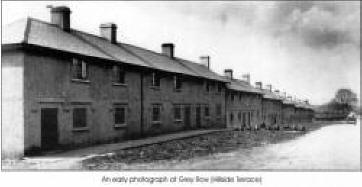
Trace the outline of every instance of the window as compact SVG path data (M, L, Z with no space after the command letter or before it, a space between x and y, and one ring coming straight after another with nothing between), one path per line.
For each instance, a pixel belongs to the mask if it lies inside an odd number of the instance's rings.
M84 80L87 79L88 75L87 64L86 62L75 58L73 58L73 63L72 68L73 78L76 79L80 79Z
M209 107L207 104L205 107L205 112L204 110L205 114L204 112L205 117L209 117L210 116Z
M242 98L242 93L239 93L239 99L241 102Z
M73 128L82 128L87 127L87 109L85 108L73 108Z
M234 94L232 92L230 96L231 97L231 101L234 101Z
M159 73L152 73L152 86L156 87L160 87L160 77Z
M176 90L180 90L182 86L182 84L181 77L176 75L175 77L174 75L174 87Z
M174 120L177 121L181 121L182 120L181 115L181 106L179 105L175 105L174 108Z
M230 121L233 122L234 118L233 120L234 116L233 113L230 113Z
M220 117L222 114L222 108L221 104L216 104L216 116Z
M115 105L114 112L114 123L115 127L125 126L126 124L127 109L127 105L117 105L116 107Z
M241 121L241 112L239 110L238 115L238 120Z
M153 104L152 107L152 122L160 122L161 120L161 115L160 117L161 113L161 105L159 104Z
M206 89L206 92L209 92L210 90L210 85L209 81L206 81L206 87L205 85Z
M113 81L114 83L125 84L125 73L124 69L120 66L119 65L115 65L114 67L113 65Z
M217 87L218 92L222 92L222 83L218 83L218 89Z

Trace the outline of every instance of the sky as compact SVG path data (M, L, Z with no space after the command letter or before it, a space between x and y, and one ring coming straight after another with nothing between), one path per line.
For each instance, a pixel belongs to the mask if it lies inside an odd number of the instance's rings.
M277 1L249 2L214 1L206 2L169 2L165 1L151 2L131 1L121 2L112 1L104 2L91 2L83 1L79 2L55 1L11 2L3 1L2 16L2 26L25 17L31 17L49 21L50 17L48 5L65 5L71 7L71 27L80 30L99 35L99 24L112 21L118 25L118 40L159 52L161 51L161 43L175 43L175 56L198 62L201 55L209 55L211 59L211 69L218 73L223 74L223 69L233 68L235 78L241 78L243 73L250 73L252 82L262 81L263 85L272 84L274 88L302 99L308 99L313 104L323 104L333 98L337 88L351 88L359 97L360 93L360 1L318 2L314 1L296 2Z

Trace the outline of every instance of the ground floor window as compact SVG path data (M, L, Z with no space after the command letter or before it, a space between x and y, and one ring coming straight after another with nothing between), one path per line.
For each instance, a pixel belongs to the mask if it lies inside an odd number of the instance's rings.
M233 113L230 113L230 122L233 122L234 118L233 120L234 116Z
M220 117L222 114L222 108L221 104L216 104L216 116Z
M83 128L87 127L87 108L83 108L77 107L78 108L73 108L73 128Z
M127 122L127 107L128 109L127 105L117 105L115 106L114 107L114 126L117 127L126 126Z
M153 104L152 107L152 122L160 122L161 120L161 104Z
M207 104L205 107L205 112L204 110L205 114L204 112L205 117L209 117L210 116L209 107Z
M174 120L177 121L181 121L182 120L181 113L181 105L174 105Z

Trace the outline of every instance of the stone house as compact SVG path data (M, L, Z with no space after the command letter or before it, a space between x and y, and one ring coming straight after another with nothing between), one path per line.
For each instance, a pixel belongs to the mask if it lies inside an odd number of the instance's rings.
M226 119L228 128L237 129L242 129L246 128L247 129L251 127L255 127L261 124L260 118L262 110L262 92L253 87L250 83L250 75L246 75L246 80L241 80L233 78L233 71L230 69L225 69L225 77L230 81L227 85L226 100Z
M3 28L2 52L2 94L2 153L3 158L21 157L24 153L34 150L42 150L57 149L63 146L75 146L143 137L148 135L197 128L225 128L225 100L226 80L209 69L210 58L206 56L200 57L201 63L196 63L176 57L174 45L170 43L162 44L160 53L117 41L117 26L112 23L101 24L99 36L72 29L70 23L71 10L67 7L53 7L51 11L51 23L31 18L20 20L8 25Z
M274 125L281 124L282 120L282 100L283 100L278 94L280 93L274 93L272 89L272 85L266 85L266 86L265 90L263 87L262 82L256 82L255 84L257 88L263 92L262 103L262 113L261 117L263 127L269 127Z
M291 98L287 97L282 100L282 123L280 123L284 126L287 126L292 125L295 121L294 122L295 114L295 105Z

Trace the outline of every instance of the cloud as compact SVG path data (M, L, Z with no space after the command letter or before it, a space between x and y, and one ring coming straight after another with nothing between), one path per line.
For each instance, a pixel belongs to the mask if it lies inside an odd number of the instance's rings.
M268 35L278 38L282 38L287 37L301 40L307 46L316 49L332 49L345 44L351 44L360 47L360 2L327 2L305 1L268 2L201 2L183 3L179 2L173 3L166 3L165 7L178 11L187 16L195 16L201 19L206 19L218 22L223 26L233 24L239 25L241 29L249 28L258 32L263 32Z
M291 37L298 38L307 46L317 49L332 49L345 44L351 44L360 47L360 16L359 2L280 2L275 4L273 16L270 19L268 24L264 26L269 28L273 36L278 37L288 36Z

